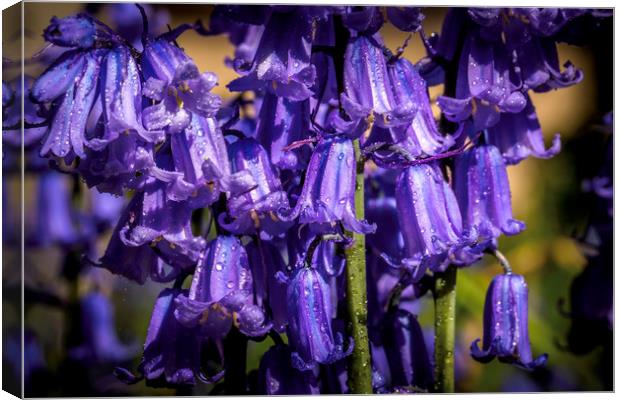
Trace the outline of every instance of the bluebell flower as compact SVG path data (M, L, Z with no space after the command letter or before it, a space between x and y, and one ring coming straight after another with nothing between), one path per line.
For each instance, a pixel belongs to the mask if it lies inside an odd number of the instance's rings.
M528 97L526 107L520 112L515 114L507 113L501 115L499 123L488 129L485 136L489 144L496 146L499 150L504 158L507 164L516 164L528 157L532 156L538 158L547 159L552 157L558 153L561 149L560 135L556 133L553 137L551 146L546 148L543 135L534 106Z
M497 238L502 234L513 235L520 233L526 226L523 222L513 219L512 214L511 194L505 162L497 147L490 145L480 145L458 156L455 161L454 184L454 190L462 215L464 228L479 236L479 240L490 241L490 245L495 246Z
M269 18L263 33L250 70L243 76L229 83L228 88L232 91L240 91L265 89L278 96L298 101L306 99L312 95L310 88L314 83L316 72L311 62L312 26L314 17L306 14L304 9L294 10L290 12L273 12Z
M282 234L291 226L290 222L280 220L276 214L278 210L289 208L287 193L283 191L277 172L270 163L268 155L264 148L255 139L242 139L230 144L229 149L233 172L247 170L251 174L256 185L246 192L230 196L227 203L228 209L228 214L221 214L218 220L221 225L231 232L238 234L246 234L260 231L270 236ZM233 220L230 222L225 221L227 217Z
M189 126L193 114L207 118L213 117L221 104L221 100L219 96L209 93L217 84L217 78L215 74L207 72L201 74L193 61L178 47L171 42L165 36L157 39L149 39L146 44L142 60L142 66L145 82L142 94L158 103L143 109L143 121L146 128L151 130L166 129L169 134L178 134Z
M496 276L491 283L487 292L484 313L484 334L482 350L477 346L480 339L476 339L471 346L471 354L474 359L484 363L492 361L496 356L500 362L511 363L525 369L535 369L545 364L548 355L544 354L534 359L532 355L528 329L528 288L523 276L509 273Z
M314 268L301 267L297 269L288 284L287 296L288 310L288 336L290 345L292 349L292 363L295 368L302 371L314 368L318 364L329 364L337 361L350 354L353 349L352 341L345 349L342 333L338 333L334 336L332 329L332 314L331 295L329 291L329 287L320 273Z
M174 315L184 326L193 327L199 327L203 335L216 339L223 338L229 331L233 324L243 333L249 336L261 336L267 333L273 325L265 320L264 313L261 308L254 304L253 281L252 273L249 267L247 254L241 243L236 237L220 235L209 243L201 260L195 269L190 289L188 295L182 295L176 300L177 308Z
M400 224L404 238L407 258L403 260L403 264L410 270L415 280L420 280L427 268L433 271L443 271L448 264L458 262L456 255L464 251L473 244L474 240L463 228L463 224L456 197L449 185L444 179L442 172L436 164L429 163L407 167L400 173L396 186L396 198L397 208Z
M387 127L407 124L411 121L418 106L412 102L399 102L394 93L394 83L388 74L387 61L384 53L383 44L379 34L369 37L364 35L350 38L345 55L344 86L345 91L341 96L342 105L351 119L370 118L381 127Z
M360 233L369 233L374 231L374 226L356 218L354 200L356 167L352 141L348 138L335 136L323 139L314 150L306 174L302 191L294 208L288 213L279 213L283 218L290 220L299 217L299 223L312 223L314 228L318 230L333 230L336 223L341 222L346 229Z

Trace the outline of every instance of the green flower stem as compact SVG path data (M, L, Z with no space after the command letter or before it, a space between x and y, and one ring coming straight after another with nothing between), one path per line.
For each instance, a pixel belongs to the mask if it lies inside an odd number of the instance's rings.
M367 323L366 259L365 254L365 235L349 232L347 233L355 240L350 248L345 249L347 288L346 299L349 322L348 326L355 343L353 352L349 359L348 384L351 394L372 394L372 380ZM357 170L355 200L356 216L360 219L364 218L364 161L361 156L359 140L355 139L354 145Z
M445 272L435 273L433 293L434 297L435 315L435 346L434 350L435 358L435 378L434 391L442 393L453 393L455 389L454 372L455 321L456 295L456 287L457 269L454 265L450 265Z

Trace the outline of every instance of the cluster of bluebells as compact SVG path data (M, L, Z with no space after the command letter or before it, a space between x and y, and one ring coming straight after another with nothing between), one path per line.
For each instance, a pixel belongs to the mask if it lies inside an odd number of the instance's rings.
M558 135L547 148L529 95L577 84L583 73L570 63L559 66L555 35L580 16L605 17L601 11L550 9L450 9L440 35L426 36L422 30L423 9L399 7L226 6L215 6L208 28L199 23L181 25L157 36L149 26L149 18L142 8L142 34L129 39L87 14L52 19L44 34L45 40L63 51L38 78L28 82L25 115L27 143L57 169L81 177L93 193L93 206L100 195L127 196L129 200L118 214L108 208L100 211L119 217L103 255L90 253L85 261L143 285L148 279L166 285L155 301L141 362L135 371L117 367L116 376L129 383L144 379L150 385L175 387L217 382L245 366L230 350L231 337L261 341L270 335L275 343L262 357L255 384L240 383L242 392L269 394L347 393L347 358L357 345L346 331L346 249L352 245L351 232L366 235L369 330L374 391L382 393L432 389L432 362L412 304L427 292L429 278L451 265L470 266L488 252L497 253L498 237L522 232L526 224L513 218L507 168L528 157L549 158L561 149ZM472 343L472 357L482 362L498 359L530 370L544 364L546 356L532 357L527 328L527 286L523 278L509 270L493 279L487 295L483 346ZM226 101L211 92L219 84L216 74L201 70L175 40L189 29L205 36L226 34L235 48L234 57L225 61L239 76L225 86L235 95ZM389 22L404 35L420 35L429 54L422 60L409 60L385 46L380 29ZM428 86L444 83L446 92L438 99L443 121L434 118ZM61 195L46 203L57 219L66 217L55 209L69 206ZM16 103L3 85L3 113ZM357 218L356 198L363 195L366 219ZM46 232L62 242L71 239L67 230ZM219 369L204 364L206 354L217 354ZM366 188L361 194L356 180L362 172ZM58 175L52 172L42 185L53 185ZM3 129L3 138L16 138L14 131ZM95 296L84 307L99 307ZM66 225L52 222L48 229Z

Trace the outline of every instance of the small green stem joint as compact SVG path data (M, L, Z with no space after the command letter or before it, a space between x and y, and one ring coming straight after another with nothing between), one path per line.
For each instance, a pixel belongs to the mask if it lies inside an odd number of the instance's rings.
M372 373L367 326L367 307L365 235L349 232L347 234L354 239L353 244L345 250L346 262L346 274L347 284L346 301L349 320L349 332L354 341L354 349L349 359L348 384L351 394L372 394ZM356 215L358 219L364 219L364 163L361 157L359 140L355 139L354 143L355 157L357 166L355 200Z
M445 272L435 273L433 292L434 297L435 315L435 346L434 350L435 360L435 378L434 391L442 393L452 393L455 391L454 374L455 320L456 296L456 287L457 269L454 265L450 265Z

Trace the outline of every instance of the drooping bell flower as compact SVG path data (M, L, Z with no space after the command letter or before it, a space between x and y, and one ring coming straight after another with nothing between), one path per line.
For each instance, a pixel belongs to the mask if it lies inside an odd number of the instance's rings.
M289 208L287 193L282 190L281 182L269 160L269 156L263 147L254 139L249 138L236 141L229 146L230 155L233 173L248 170L256 184L251 190L235 195L230 196L227 202L229 213L220 215L219 222L225 229L237 234L248 234L260 231L270 236L282 234L291 226L290 222L280 220L276 214L278 210ZM225 222L228 217L233 222Z
M142 86L141 79L137 64L128 48L124 46L117 46L109 51L102 66L101 83L101 104L96 104L91 112L91 120L101 115L103 127L103 133L90 140L85 144L95 150L100 150L110 142L115 140L121 135L137 135L147 143L157 143L163 141L164 135L162 131L158 130L147 131L142 124Z
M501 115L499 123L487 130L486 137L488 143L494 145L499 149L507 164L516 164L530 156L545 159L551 158L561 150L560 134L555 134L550 147L546 150L542 131L532 101L528 99L527 104L523 111L515 114L505 113Z
M389 367L391 385L396 387L401 386L414 386L421 389L431 389L433 382L433 372L423 333L416 316L402 309L395 309L387 312L384 316L381 326L381 337Z
M247 74L230 82L227 87L232 91L237 92L265 89L277 96L297 101L305 100L313 94L309 89L314 83L316 72L311 60L312 27L314 16L307 13L304 7L287 12L273 12L266 25L256 52L251 69Z
M162 387L194 386L196 382L196 377L200 376L200 339L195 329L185 327L178 322L175 317L176 304L175 299L187 292L180 289L164 289L159 295L155 303L147 332L142 360L137 370L141 376L135 376L130 372L122 368L116 368L114 372L117 377L129 383L134 383L144 378L149 386Z
M335 226L340 221L347 230L361 233L369 233L375 230L375 226L357 219L355 213L355 201L356 169L353 145L351 139L339 136L323 138L312 154L306 174L302 191L295 206L290 212L278 213L283 219L291 220L299 216L299 224L310 223L316 231L333 231Z
M148 277L158 282L167 282L177 277L183 270L179 268L166 269L164 263L160 258L153 247L148 243L136 246L135 243L127 243L127 229L135 223L141 214L144 203L144 193L139 193L133 197L122 213L111 236L104 254L95 265L107 269L114 274L122 276L143 285ZM157 218L157 213L151 213L151 219Z
M279 249L272 243L265 241L252 241L246 246L249 262L252 272L257 305L266 309L270 321L272 321L274 329L281 333L285 331L287 322L286 289L286 285L275 278L276 274L286 272L286 267Z
M82 335L82 344L75 348L69 350L70 356L77 359L95 362L114 362L125 361L133 358L134 354L137 350L136 346L126 345L120 342L116 332L114 310L110 300L103 294L99 292L92 292L83 297L80 301L81 309Z
M487 292L484 313L484 334L482 350L477 346L480 339L476 339L471 345L471 355L475 360L485 363L492 361L496 356L500 362L510 363L529 370L542 366L547 361L547 353L533 359L528 330L528 287L523 276L510 273L496 276L491 283Z
M540 37L530 34L528 27L525 23L513 17L506 34L511 46L515 48L517 63L519 67L518 71L521 75L521 79L523 83L523 90L532 89L537 92L545 92L554 89L569 87L582 81L584 73L569 61L564 64L564 70L560 70L557 47L554 39Z
M461 211L464 228L478 235L479 239L490 241L490 245L494 246L498 237L502 234L513 235L520 233L525 227L524 223L512 218L512 209L510 188L505 163L498 149L491 145L481 145L473 148L457 157L455 162L454 179L454 191Z
M462 228L462 219L454 193L444 178L442 172L436 164L428 163L408 167L401 172L396 183L396 200L399 219L405 243L407 258L402 262L412 274L415 282L422 277L427 268L433 271L443 271L451 262L457 262L454 255L467 247L472 242Z
M188 295L182 295L176 300L177 308L175 315L179 322L188 327L199 327L203 335L216 339L223 338L229 331L233 323L247 336L262 336L271 329L271 324L265 322L265 317L261 308L253 304L253 278L248 263L247 253L237 237L220 235L209 243L200 262L196 267Z
M282 344L276 344L264 353L260 362L258 374L258 395L295 395L320 394L319 379L318 381L317 371L299 371L291 366L291 351L288 345Z
M237 174L231 174L225 139L214 118L206 118L197 115L193 115L190 123L183 132L171 136L170 143L170 150L174 166L173 171L153 171L158 179L168 183L167 195L171 200L184 202L193 209L208 206L218 199L222 192L228 192L235 193L249 189L255 182L246 170Z
M183 203L169 200L166 196L165 184L151 177L146 183L143 191L136 194L129 206L129 219L119 231L119 236L124 245L132 247L151 246L164 261L174 267L181 268L189 268L197 263L205 246L205 240L200 237L194 237L191 228L191 210Z
M51 154L58 157L75 155L85 157L84 145L86 141L85 132L87 120L96 98L100 72L100 66L107 52L103 49L97 49L85 53L70 51L63 54L60 59L38 78L33 86L31 95L34 100L41 103L55 100L60 97L48 133L45 138L41 150L42 157Z
M462 121L472 115L476 130L480 130L488 128L497 124L501 113L517 113L523 110L527 102L525 96L519 89L519 80L511 69L511 57L509 51L501 41L486 41L477 30L473 30L467 35L462 51L458 71L455 98L444 96L438 97L438 103L449 120L456 122Z
M98 32L96 24L93 18L85 14L80 13L74 16L70 16L62 18L52 17L48 26L44 31L43 37L49 42L62 47L90 48L94 45L97 38L97 33L101 34L103 32Z
M99 191L120 196L128 189L139 189L148 177L148 173L155 165L152 144L146 142L137 135L131 134L127 135L121 134L117 139L110 142L100 150L86 149L86 158L81 160L77 169L89 187L96 186ZM96 125L102 128L102 123Z
M349 355L353 349L353 341L345 350L343 337L340 332L336 333L335 338L332 329L332 312L331 295L327 284L319 271L313 268L303 267L297 269L288 283L287 296L289 326L287 331L290 345L292 350L292 365L300 371L309 370L315 367L317 363L324 364L331 364Z
M181 49L171 42L167 36L163 36L157 39L148 39L144 51L142 61L142 67L146 81L142 91L143 95L158 103L143 109L143 121L146 128L150 130L166 129L167 133L174 134L182 132L190 124L193 114L207 118L213 117L221 105L220 97L209 92L217 85L217 76L210 72L200 73L193 60L188 56Z
M371 134L369 141L375 140L392 142L401 146L413 157L418 157L426 155L435 155L443 152L454 144L454 137L443 135L439 130L432 111L426 83L408 60L402 57L388 64L388 70L390 78L394 83L394 96L397 102L416 104L417 110L410 124L389 128L391 138L387 140L380 138L372 138L380 131L385 128L375 128Z
M350 39L345 53L344 74L345 93L341 95L342 104L347 113L352 119L369 118L376 124L382 127L396 126L410 123L416 111L416 105L412 102L399 102L394 96L394 85L388 73L386 58L384 53L382 40L378 33L373 36L358 36Z
M281 169L291 169L298 170L303 168L309 158L309 152L307 146L294 150L284 151L283 149L292 143L307 137L310 129L310 106L309 101L293 101L283 97L279 97L270 93L266 93L261 106L256 129L256 140L268 151L272 164Z

